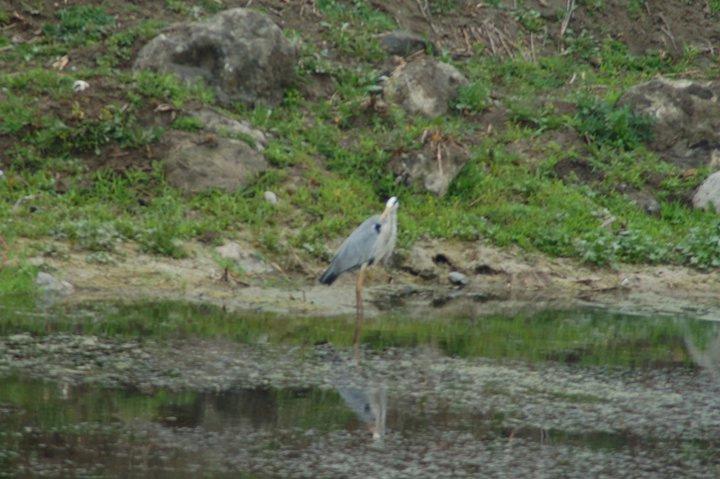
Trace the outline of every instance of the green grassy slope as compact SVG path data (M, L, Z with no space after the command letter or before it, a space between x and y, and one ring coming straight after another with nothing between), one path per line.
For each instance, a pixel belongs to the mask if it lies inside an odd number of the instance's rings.
M209 87L184 85L172 77L148 72L134 73L130 69L136 50L168 24L234 6L234 2L165 0L143 10L131 2L109 1L56 6L43 2L0 2L0 158L4 175L0 182L0 233L9 244L18 238L67 240L94 261L109 261L120 242L135 242L150 253L183 257L183 240L200 239L216 243L241 231L251 232L259 248L281 261L292 251L309 260L328 257L327 241L346 233L392 194L401 197L400 246L405 248L422 237L486 240L498 245L515 245L550 255L576 257L599 266L616 262L685 264L707 269L720 264L720 224L714 213L693 211L686 203L690 193L709 173L705 169L684 171L665 163L645 147L651 124L615 104L627 87L657 76L708 78L718 76L717 64L690 47L679 56L657 51L634 56L622 41L606 36L568 32L564 52L532 55L496 56L478 44L470 55L455 58L445 50L439 58L455 65L470 79L449 115L433 120L409 116L394 105L380 113L368 106L369 93L387 62L375 35L397 27L395 18L365 1L317 0L312 33L304 32L300 23L286 27L285 34L300 45L297 86L286 93L283 103L276 108L235 105L226 112L271 134L266 154L273 168L247 188L232 194L215 191L186 197L166 184L155 149L170 128L196 130L199 126L182 111L216 103ZM396 184L386 165L396 152L417 150L426 131L442 141L459 143L469 150L471 159L443 199ZM516 9L494 2L485 2L514 16L527 34L542 36L547 21L522 4ZM617 187L622 184L636 191L650 191L660 202L659 215L648 215ZM331 78L334 93L313 96L305 94L320 80ZM488 131L484 114L507 110L507 120ZM590 178L558 173L566 162L580 163ZM433 15L452 14L460 2L433 2ZM75 95L71 84L80 78L91 84L87 94ZM266 203L261 195L270 188L282 199L276 208ZM155 107L170 104L180 115L173 120ZM567 145L557 138L569 132L582 140ZM603 8L603 1L595 1L578 8ZM57 254L51 247L36 246L46 254ZM65 54L69 65L57 69ZM258 2L261 10L273 2Z

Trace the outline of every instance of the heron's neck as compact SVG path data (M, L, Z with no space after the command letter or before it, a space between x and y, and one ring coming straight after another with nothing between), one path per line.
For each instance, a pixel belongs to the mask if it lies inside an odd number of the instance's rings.
M387 209L382 213L380 218L383 223L394 223L396 220L396 211L395 211L391 209Z

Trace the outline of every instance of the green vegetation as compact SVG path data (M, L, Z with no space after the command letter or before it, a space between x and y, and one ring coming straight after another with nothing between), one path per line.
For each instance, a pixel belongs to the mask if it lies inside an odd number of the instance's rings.
M79 45L87 42L100 40L110 30L115 26L115 18L107 13L102 7L80 5L65 8L58 11L57 16L57 23L49 23L44 26L43 31L45 35L52 39L72 45Z
M693 365L685 346L685 337L689 335L700 348L718 333L718 325L710 321L690 321L667 318L642 318L596 310L575 310L520 314L510 317L503 315L479 317L442 317L419 321L413 317L384 316L368 321L363 330L362 342L377 351L392 347L411 347L431 345L452 356L505 358L532 361L568 361L588 365L610 365L644 367L663 365ZM68 332L106 336L167 339L172 338L220 338L249 343L264 341L279 344L295 344L309 347L327 342L339 347L352 345L353 318L321 318L229 313L218 307L167 302L130 304L95 304L65 311L56 307L50 315L8 308L0 319L0 334L12 334L22 332L41 334Z
M481 240L604 265L619 262L684 264L707 269L720 264L715 213L691 210L687 198L708 170L685 171L664 162L646 148L652 123L616 103L626 88L660 74L675 77L691 70L696 77L713 77L714 68L698 69L696 50L677 57L654 52L636 56L620 41L567 30L563 54L492 56L487 48L475 48L470 57L454 63L469 77L449 115L433 120L407 115L395 105L377 112L369 99L386 60L375 35L397 27L392 16L364 1L321 0L315 3L322 20L313 39L302 41L309 32L286 30L287 35L300 42L299 83L276 108L235 106L227 112L270 134L265 154L273 168L244 190L227 194L216 190L188 197L168 186L156 158L160 140L169 128L198 132L203 125L188 112L201 105L215 105L215 94L204 84L187 85L170 75L147 72L131 73L128 68L138 47L172 20L214 11L218 2L200 2L196 11L187 1L166 1L174 16L160 18L156 11L138 20L136 8L126 2L107 2L100 6L65 6L44 16L43 35L32 43L9 44L0 51L0 89L0 138L4 176L0 181L0 218L5 234L42 241L50 237L69 241L72 248L93 254L92 260L111 260L120 243L132 241L151 253L180 257L187 254L181 243L190 239L231 237L241 230L250 232L262 250L279 262L292 253L306 259L328 258L327 240L345 234L393 193L401 197L400 248L424 237ZM443 199L396 183L386 164L399 152L417 151L426 135L465 146L471 158ZM518 9L488 1L486 8L507 8L526 30L540 36L548 20L519 2ZM650 191L659 202L660 212L652 217L630 199L632 191ZM334 93L316 97L303 93L319 74L331 79ZM431 2L432 15L457 14L465 2ZM510 119L487 127L478 118L506 108ZM270 188L284 200L275 208L265 203L261 193ZM46 68L69 51L72 70ZM90 82L89 94L75 95L71 87L78 78ZM602 2L579 2L593 12L605 8ZM14 21L6 12L0 23ZM447 51L442 59L453 62Z
M0 267L0 296L22 296L35 291L35 286L34 282L37 274L37 268L21 262L21 266L4 266Z

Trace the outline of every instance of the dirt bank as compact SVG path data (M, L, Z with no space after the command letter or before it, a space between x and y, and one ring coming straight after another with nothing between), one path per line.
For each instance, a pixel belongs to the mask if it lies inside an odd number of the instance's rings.
M400 251L391 270L371 270L366 296L368 316L395 309L419 313L430 309L479 314L544 306L551 302L556 307L594 304L626 311L651 311L672 314L683 312L709 319L720 318L720 281L717 275L681 267L617 265L613 268L591 268L569 259L554 259L513 249L502 249L477 243L421 242L409 251ZM286 263L259 260L268 273L225 273L216 249L200 243L187 244L190 256L182 260L145 254L127 245L107 264L88 263L86 253L69 251L63 244L54 249L68 250L62 255L32 257L30 262L73 285L73 292L65 297L51 297L52 301L73 302L123 298L131 300L153 299L170 299L212 303L233 310L249 310L320 316L350 314L354 312L354 275L345 275L330 287L319 285L316 280L325 265L294 262L294 272L285 269ZM467 285L463 287L453 286L447 277L452 270L466 275ZM239 243L247 251L252 251L250 245Z

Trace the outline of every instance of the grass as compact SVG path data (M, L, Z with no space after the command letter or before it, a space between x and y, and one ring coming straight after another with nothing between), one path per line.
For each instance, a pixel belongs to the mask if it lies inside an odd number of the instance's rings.
M43 33L52 41L58 41L72 46L99 40L105 36L115 25L115 18L107 13L102 7L80 5L76 5L59 10L57 14L57 22L47 23L43 28Z
M411 117L392 105L381 114L368 107L369 93L376 85L383 53L374 34L397 28L393 18L364 1L323 0L315 3L322 18L318 34L328 48L302 38L303 32L286 32L301 45L297 89L289 89L281 106L234 107L228 112L269 134L265 155L273 168L248 187L234 193L214 191L186 197L166 184L161 166L152 155L168 128L197 132L204 126L189 112L199 106L216 104L212 90L204 84L187 85L170 75L126 70L137 48L167 23L165 18L145 18L129 23L132 7L74 6L61 8L47 19L43 36L31 47L22 43L0 52L0 62L9 67L0 76L0 86L9 93L0 97L0 139L6 147L0 183L0 217L11 235L39 240L50 237L70 241L71 247L105 259L122 242L136 242L148 253L184 257L183 241L209 236L232 237L242 229L252 233L259 248L279 262L292 253L307 259L327 259L330 241L346 234L393 194L401 197L400 246L407 248L420 238L482 239L501 246L513 245L555 256L567 256L603 266L618 262L683 264L704 269L720 265L720 250L715 243L718 227L714 214L690 209L686 197L704 179L705 169L690 173L665 163L644 146L650 138L651 123L617 104L626 88L660 74L674 76L694 68L697 53L691 50L677 59L655 53L633 56L621 41L567 32L567 54L540 56L535 60L492 57L479 48L471 57L455 65L469 77L449 115L436 119ZM386 165L399 152L416 152L425 133L466 146L471 158L443 198L398 185ZM45 67L70 48L92 58L71 71L56 71ZM332 78L335 94L311 100L301 90L320 74ZM651 191L660 204L660 214L649 217L624 191ZM489 133L476 120L498 105L509 110L509 120ZM557 166L574 159L586 163L591 179L558 175ZM544 21L521 5L515 13L526 30L538 32ZM460 2L433 2L434 14L452 13L461 8ZM86 79L95 98L72 93L73 80ZM113 155L129 158L124 167L102 168L102 160ZM555 140L555 134L571 131L582 140L568 146ZM261 197L264 190L273 189L284 201L272 208ZM185 11L187 2L169 2L168 7ZM177 111L174 119L155 109ZM200 6L209 13L214 2ZM609 229L601 225L613 217Z

